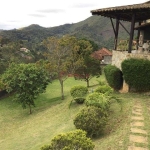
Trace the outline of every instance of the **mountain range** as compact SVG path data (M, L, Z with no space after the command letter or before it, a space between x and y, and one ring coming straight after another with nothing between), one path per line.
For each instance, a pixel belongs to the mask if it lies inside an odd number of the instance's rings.
M36 24L33 24L29 26L23 28L10 30L0 30L0 36L10 39L12 41L21 41L19 40L25 41L31 44L35 44L40 42L44 39L50 36L53 36L62 37L62 36L67 34L75 36L81 38L85 38L95 42L99 47L105 47L111 49L113 48L114 34L110 19L100 16L92 16L80 22L71 24L66 24L54 27L47 28L43 27L42 27ZM119 35L121 39L126 39L128 35L122 27L120 25L119 33L120 31ZM129 23L127 22L123 22L124 26L128 29L129 29Z

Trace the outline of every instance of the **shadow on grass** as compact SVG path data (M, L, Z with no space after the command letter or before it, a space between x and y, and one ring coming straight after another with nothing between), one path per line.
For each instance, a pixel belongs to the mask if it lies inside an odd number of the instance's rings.
M34 108L33 108L37 113L43 111L44 111L52 107L53 106L54 106L63 102L63 100L61 100L61 97L54 97L49 99L45 97L41 97L43 98L39 98L36 102L35 100L36 104Z
M73 100L68 104L68 108L71 109L75 109L80 106L84 106L86 104L82 103L80 104L76 102Z
M96 87L100 84L93 84L95 85L90 85L89 88Z
M50 99L50 103L52 104L60 102L62 102L61 97L55 97Z

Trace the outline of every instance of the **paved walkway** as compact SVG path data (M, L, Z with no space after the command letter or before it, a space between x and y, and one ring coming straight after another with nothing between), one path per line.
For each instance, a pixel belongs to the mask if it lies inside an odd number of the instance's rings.
M140 102L139 102L134 105L136 106L133 106L131 119L130 130L129 143L128 150L149 150L147 146L148 145L147 136L147 132L148 131L144 130L144 119L142 110L142 106Z

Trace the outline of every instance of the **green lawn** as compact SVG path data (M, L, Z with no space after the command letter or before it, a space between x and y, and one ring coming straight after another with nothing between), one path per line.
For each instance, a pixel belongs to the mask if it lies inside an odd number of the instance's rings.
M35 102L37 107L33 108L33 113L29 116L29 109L22 109L21 105L13 101L12 102L12 97L5 98L0 100L0 150L38 150L42 146L49 143L52 138L59 133L70 131L75 129L73 124L73 120L78 111L86 106L83 105L78 105L74 102L69 110L69 106L71 100L72 100L69 92L71 87L75 85L86 85L86 82L82 81L75 80L72 78L68 78L64 83L65 100L61 100L60 91L60 85L58 81L55 81L47 87L46 93L41 94ZM116 95L122 98L123 105L123 109L121 112L120 107L116 102L111 105L111 111L108 123L105 130L105 134L99 138L93 139L95 146L95 150L126 150L128 145L129 128L131 110L134 100L139 99L139 95L135 94L122 94L116 93ZM105 80L101 76L99 79L95 78L90 81L91 88L90 86L89 90L96 88L98 82L97 80ZM150 103L150 101L146 100L148 96L141 96L141 101L143 98L143 105L145 106ZM147 124L147 128L150 133L150 128ZM144 114L148 118L147 113ZM148 125L148 120L146 122Z

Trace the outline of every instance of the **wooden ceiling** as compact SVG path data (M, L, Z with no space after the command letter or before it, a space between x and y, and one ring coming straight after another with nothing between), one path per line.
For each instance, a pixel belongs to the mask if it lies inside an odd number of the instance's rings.
M100 9L93 10L91 11L92 15L100 15L106 17L115 18L113 19L119 18L119 20L127 21L131 22L132 18L133 13L134 14L136 15L135 22L140 22L144 20L150 19L150 1L147 1L149 2L139 4L129 5L116 7L112 7Z

